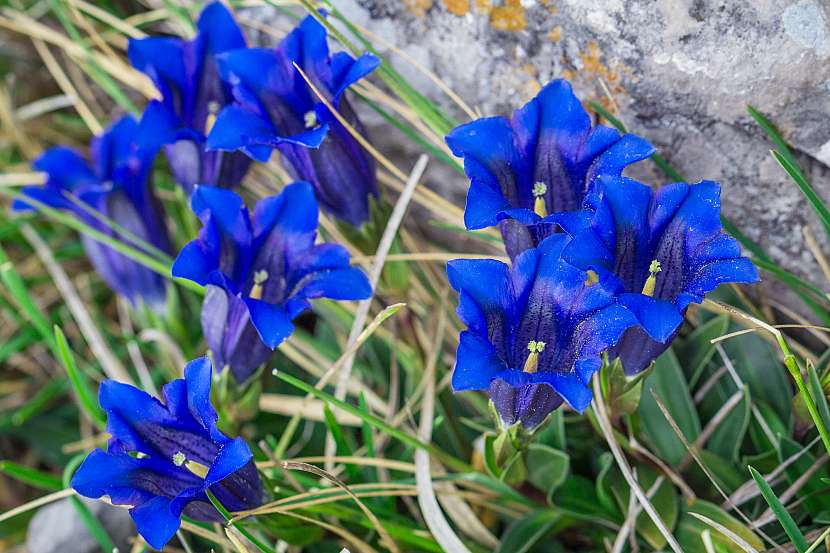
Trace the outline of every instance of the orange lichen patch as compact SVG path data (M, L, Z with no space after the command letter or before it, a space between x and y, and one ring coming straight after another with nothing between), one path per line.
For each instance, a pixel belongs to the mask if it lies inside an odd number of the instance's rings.
M453 14L459 16L463 16L467 14L469 10L469 0L443 0L443 2L448 11Z
M480 12L484 14L488 14L492 7L490 0L474 0L476 8Z
M599 93L595 99L613 114L617 111L616 103L611 99L622 94L627 94L621 83L621 74L628 69L620 64L613 64L610 68L601 61L602 54L597 41L591 41L586 45L586 50L578 54L582 64L578 75L595 86ZM573 81L573 73L570 73L568 78ZM597 81L603 82L604 86Z
M434 1L430 0L403 0L404 5L408 11L416 15L420 16L424 16L428 10L432 7Z
M563 78L569 81L573 81L574 79L574 73L572 70L568 69L563 69L561 74L562 78Z
M561 40L562 30L561 26L557 26L549 31L548 35L548 39L554 42L558 42Z
M521 31L525 29L527 25L525 10L521 5L519 0L506 0L505 5L493 8L490 13L490 23L493 28L503 31Z

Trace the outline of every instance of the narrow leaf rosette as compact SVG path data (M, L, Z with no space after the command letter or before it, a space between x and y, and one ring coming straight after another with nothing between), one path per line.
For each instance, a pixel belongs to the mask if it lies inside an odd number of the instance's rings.
M229 187L238 185L244 177L252 160L243 154L235 152L207 151L205 146L206 138L220 110L231 103L233 98L229 85L221 80L217 72L216 55L231 50L245 48L245 40L231 13L218 1L204 8L197 23L198 33L194 39L187 41L172 37L154 37L130 40L128 54L132 65L149 76L153 80L163 99L151 101L143 119L142 138L148 142L163 145L175 180L190 194L197 183Z
M603 194L598 200L587 224L565 229L575 236L563 253L566 260L583 269L595 271L602 286L619 296L620 300L637 318L639 325L627 331L612 352L611 358L620 357L627 375L639 373L668 348L680 327L687 307L692 302L699 303L721 283L752 283L758 280L758 272L750 260L742 256L739 244L720 229L720 184L708 180L695 184L679 183L667 185L656 191L645 185L627 178L603 178Z
M35 209L34 205L26 202L25 196L51 207L69 212L92 228L146 253L149 245L164 252L170 251L161 205L153 195L150 183L153 162L157 153L157 148L143 148L139 146L139 124L130 116L124 116L113 124L101 135L93 139L90 145L91 164L72 148L60 146L49 149L33 162L33 168L46 174L45 185L24 187L21 191L23 197L14 202L13 209L19 211ZM86 235L82 235L82 242L93 267L110 287L136 305L141 301L157 310L163 309L166 297L166 283L164 277L111 248ZM100 216L107 217L128 232L124 232L102 220Z
M255 508L263 503L263 489L249 448L241 438L230 439L217 428L217 414L210 402L211 365L207 356L190 362L185 368L184 379L173 380L163 388L164 403L135 387L110 380L102 382L98 399L107 416L107 431L111 436L107 451L97 449L90 453L74 475L71 485L80 495L95 499L107 496L113 504L130 506L130 513L140 535L154 548L161 550L179 528L182 515L203 521L223 521L222 515L211 504L205 491L210 490L226 509L232 512Z
M218 56L219 74L232 85L237 104L222 110L208 138L208 147L219 150L240 150L259 161L267 161L273 149L278 149L293 176L313 184L319 202L326 211L356 227L369 219L369 197L378 195L374 160L318 98L294 66L299 66L319 90L363 137L365 130L344 95L347 88L376 68L380 61L370 53L355 59L343 52L329 55L325 28L310 15L274 49L252 49L237 50Z
M348 251L342 246L328 243L315 244L318 222L318 209L311 184L297 182L287 186L279 195L260 200L251 216L240 197L232 191L213 187L197 187L192 197L192 207L203 223L199 237L184 247L173 265L173 275L191 280L208 287L202 311L202 323L204 335L216 366L223 369L228 365L238 382L243 382L268 358L272 350L294 331L293 319L311 307L309 300L323 297L339 300L365 299L371 295L371 287L365 274L359 269L350 267Z
M636 323L630 312L616 303L613 295L600 286L587 284L587 273L565 262L559 257L568 238L562 233L549 236L535 248L529 248L517 256L512 267L495 260L455 260L448 263L447 270L450 284L460 295L457 313L468 329L461 333L452 382L455 391L487 390L504 424L509 425L519 421L526 427L533 428L564 401L577 411L583 411L591 401L590 379L601 364L600 354L616 343L624 331Z
M592 126L591 120L566 80L554 80L549 83L527 104L515 112L511 120L501 116L483 118L459 126L447 135L446 142L455 155L464 158L465 171L471 182L464 215L466 228L471 230L500 225L508 255L512 258L525 249L533 247L556 229L556 214L580 210L586 195L594 191L597 178L602 175L620 175L628 165L652 156L654 149L648 142L633 134L620 135L616 130L600 125Z

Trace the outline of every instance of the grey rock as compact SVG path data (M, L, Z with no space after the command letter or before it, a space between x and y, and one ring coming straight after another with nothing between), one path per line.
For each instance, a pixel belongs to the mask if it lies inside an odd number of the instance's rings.
M749 103L772 118L794 148L819 194L830 200L830 0L446 0L337 0L336 6L351 19L395 45L441 77L454 90L485 115L510 114L551 78L567 76L582 99L595 99L610 106L632 131L647 137L688 181L708 179L722 182L724 212L748 236L785 267L830 291L829 286L804 242L802 227L809 225L829 256L830 248L814 214L791 180L769 155L770 144L745 111ZM393 65L416 87L462 121L465 114L443 94L433 82L393 52L386 52ZM430 179L438 190L462 204L467 182L450 171ZM494 27L495 14L483 3L511 11L522 30L505 32ZM383 149L401 149L387 129L370 128L370 134L384 136ZM665 182L665 177L645 164L636 174L656 183Z
M42 507L30 521L27 533L26 545L28 553L99 553L101 549L97 542L89 532L68 498ZM120 552L129 551L128 537L135 536L135 527L126 509L114 507L100 501L82 500L102 524Z

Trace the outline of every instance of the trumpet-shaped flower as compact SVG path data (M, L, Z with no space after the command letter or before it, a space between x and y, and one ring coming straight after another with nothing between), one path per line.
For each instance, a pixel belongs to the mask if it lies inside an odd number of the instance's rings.
M636 322L630 312L617 304L613 295L601 287L587 283L587 273L563 261L560 256L568 238L562 233L549 236L535 248L527 249L516 257L512 267L495 260L455 260L448 263L447 269L450 285L461 294L457 314L468 329L461 333L452 383L454 390L487 390L504 424L509 425L519 421L528 428L533 428L564 401L578 411L583 411L591 401L590 379L601 364L600 354L617 342L625 330Z
M603 178L602 191L587 225L566 230L574 236L562 256L572 264L597 274L601 285L619 296L620 300L637 318L639 325L628 330L611 352L612 356L621 358L626 374L635 374L648 367L670 344L682 323L686 307L693 302L698 303L722 282L749 283L758 281L758 271L748 258L742 257L738 243L720 229L720 185L707 180L696 184L678 183L664 186L655 192L650 187L623 177Z
M349 254L343 246L327 243L315 244L318 221L318 210L312 187L303 181L288 185L279 195L260 200L251 216L238 195L231 191L212 187L197 187L192 197L192 207L203 223L199 237L184 247L173 265L173 274L209 287L201 313L203 330L215 364L219 367L229 366L237 381L243 382L267 359L271 351L294 331L292 319L311 307L309 300L322 297L340 300L364 299L371 295L371 288L365 273L349 266Z
M324 27L310 15L273 50L254 48L229 52L218 56L219 74L232 85L237 104L222 110L208 138L208 147L220 150L241 150L259 161L267 161L273 149L279 150L291 173L297 178L313 184L319 202L326 211L353 225L360 225L369 219L369 196L378 196L374 160L318 98L294 66L300 67L318 90L359 133L366 134L355 113L343 95L348 87L372 71L380 62L374 55L365 54L356 60L344 52L329 54Z
M179 528L182 515L205 521L223 521L222 516L211 504L206 492L210 491L230 512L256 508L263 502L263 489L250 450L241 438L229 439L217 428L217 413L210 403L211 365L207 356L190 362L185 368L184 379L173 380L163 388L164 403L135 387L109 380L101 383L99 401L107 416L107 431L111 435L107 452L97 449L90 453L73 477L71 485L80 495L96 499L107 495L113 504L130 506L130 513L140 535L154 548L161 549Z
M559 213L579 210L588 194L594 191L597 178L602 175L620 175L626 166L650 156L654 150L648 142L632 134L621 135L616 130L600 125L592 126L590 118L566 80L554 80L549 83L527 104L515 112L511 120L504 117L487 117L461 125L447 135L446 142L455 155L464 158L465 171L471 182L464 215L466 227L470 231L500 224L507 251L511 258L528 247L532 247L554 231Z
M151 77L163 99L150 102L143 120L142 136L145 141L163 145L175 180L190 194L196 183L230 187L240 184L250 164L250 158L241 153L205 150L206 138L220 109L230 104L233 98L230 87L219 78L216 65L216 55L231 50L245 48L245 39L228 9L218 2L210 3L202 12L197 23L198 35L189 41L171 37L154 37L130 40L128 53L131 64Z
M45 151L33 164L33 168L46 174L45 185L23 187L22 197L14 202L13 210L36 210L35 204L26 201L26 196L49 207L69 211L86 224L98 231L145 252L149 246L165 252L169 252L169 243L165 228L162 209L151 190L150 181L152 165L158 149L141 147L137 122L130 116L125 116L114 123L101 135L93 139L90 146L91 164L72 148L60 146ZM163 308L166 296L166 283L162 276L113 249L84 234L82 241L91 263L109 286L136 305L140 299L155 309ZM104 222L103 216L115 222L117 227Z

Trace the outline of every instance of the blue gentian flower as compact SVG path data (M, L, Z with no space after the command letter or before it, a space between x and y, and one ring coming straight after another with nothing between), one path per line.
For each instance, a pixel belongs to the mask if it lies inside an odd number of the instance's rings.
M216 65L216 57L219 53L246 47L245 39L228 8L215 1L204 8L197 23L198 35L192 40L187 41L172 37L154 37L130 40L128 50L129 59L133 66L145 73L152 79L162 96L162 100L149 102L141 135L145 140L164 146L173 176L189 195L196 183L230 187L238 185L245 176L251 161L243 153L207 151L205 147L206 136L214 123L219 110L232 102L231 88L219 78Z
M179 528L182 514L201 521L223 521L222 517L210 502L205 491L211 491L223 506L233 512L255 508L263 503L263 489L248 446L241 438L229 439L217 427L217 414L210 402L211 365L207 356L190 362L185 368L184 379L173 380L163 388L164 403L135 387L110 380L104 381L99 389L99 401L107 416L107 431L111 436L107 451L96 449L88 455L73 477L71 485L80 495L95 499L107 496L115 505L128 505L139 534L154 548L161 550Z
M601 287L587 283L587 273L563 261L560 256L568 238L560 233L546 238L535 248L527 249L515 258L512 267L495 260L455 260L448 263L447 269L450 285L461 294L457 313L468 329L461 333L452 382L455 391L487 390L504 424L509 425L519 421L529 429L536 426L564 401L577 411L583 411L591 402L590 378L601 365L600 354L615 343L625 330L637 323L630 312L616 303L613 295Z
M681 326L686 308L692 302L698 303L722 282L749 283L758 281L758 271L748 258L742 257L738 243L720 229L720 185L707 180L696 184L678 183L664 186L655 192L648 186L623 177L606 177L601 184L603 193L596 203L587 225L565 229L575 236L562 255L565 259L576 266L595 272L601 285L619 297L619 301L636 316L639 325L627 331L611 353L611 357L619 357L627 374L632 375L644 370L668 347Z
M197 187L192 197L192 207L203 223L199 237L184 247L173 265L173 274L208 287L202 310L202 327L216 367L229 367L238 382L244 382L269 356L271 351L293 332L293 319L310 307L310 299L325 297L338 300L364 299L371 295L371 288L365 273L349 266L349 254L343 246L327 243L315 244L318 221L318 208L312 187L303 181L288 185L279 195L260 200L251 216L240 197L232 191L203 186Z
M113 124L101 135L93 139L90 146L91 163L71 148L60 146L49 149L33 162L33 169L47 173L45 185L24 187L20 192L24 196L13 203L13 210L30 210L35 208L24 200L27 196L50 207L71 212L89 226L140 250L147 251L141 242L164 252L170 251L162 210L151 190L151 172L157 149L140 147L139 124L130 116L124 116ZM166 294L166 280L157 273L86 235L82 235L81 239L91 263L104 280L113 290L126 297L136 306L140 300L156 310L164 308ZM87 211L96 210L128 231L134 236L117 231ZM88 204L83 208L78 201Z
M592 126L590 118L566 80L552 80L509 120L504 117L487 117L461 125L447 135L446 142L455 155L464 158L465 171L471 182L464 215L466 228L471 230L500 225L507 251L511 258L528 247L532 247L554 231L559 213L579 210L588 194L594 191L596 178L601 175L620 175L626 166L651 156L655 149L646 141L632 134L621 135L616 130L600 125Z
M325 28L309 15L274 50L253 48L229 52L218 56L219 72L232 86L238 104L221 111L208 138L208 147L220 150L241 150L259 161L267 161L273 149L278 149L294 178L313 184L319 202L326 211L356 227L369 219L369 197L378 195L374 160L317 97L293 65L297 64L315 85L357 131L365 136L365 132L355 113L343 95L347 88L376 68L380 61L369 53L355 59L343 52L329 55Z

